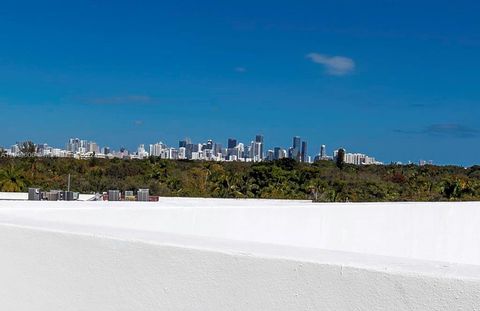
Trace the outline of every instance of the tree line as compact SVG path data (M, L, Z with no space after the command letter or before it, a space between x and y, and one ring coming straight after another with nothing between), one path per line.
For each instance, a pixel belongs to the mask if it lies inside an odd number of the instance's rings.
M110 189L129 190L136 190L140 188L149 188L152 195L190 197L239 198L306 199L320 202L373 201L436 201L459 200L480 200L480 165L467 168L452 166L380 165L358 166L330 161L319 161L313 164L299 163L291 159L282 159L277 161L253 163L235 162L215 162L161 159L156 157L140 160L114 159L89 159L22 157L16 158L0 157L0 191L26 191L30 187L38 187L46 190L67 188L67 176L71 173L71 190L83 193L100 193Z

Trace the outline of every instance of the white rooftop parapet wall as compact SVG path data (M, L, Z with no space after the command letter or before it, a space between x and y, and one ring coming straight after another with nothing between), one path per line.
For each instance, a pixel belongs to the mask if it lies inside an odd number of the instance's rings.
M304 201L245 200L185 199L163 199L156 203L124 202L1 202L0 207L11 207L15 209L0 209L0 217L13 218L19 221L45 223L51 225L78 225L191 235L225 239L362 253L389 256L480 265L480 203L378 203L316 204Z
M28 200L28 193L22 192L0 192L0 201L3 200L15 200L19 201L24 200ZM79 196L78 200L81 201L90 201L94 199L95 198L95 194L79 194Z
M6 301L7 310L289 310L471 310L480 307L480 203L435 203L315 204L305 201L184 199L163 198L157 203L100 202L30 202L8 201L0 202L0 263L0 301ZM27 291L32 299L22 299Z

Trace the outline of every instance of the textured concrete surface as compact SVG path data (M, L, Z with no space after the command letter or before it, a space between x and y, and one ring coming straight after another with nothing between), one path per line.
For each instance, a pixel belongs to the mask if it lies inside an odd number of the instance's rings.
M157 203L89 202L0 202L0 300L5 310L480 310L479 214L480 207L477 203L393 204L315 204L299 201L163 199Z

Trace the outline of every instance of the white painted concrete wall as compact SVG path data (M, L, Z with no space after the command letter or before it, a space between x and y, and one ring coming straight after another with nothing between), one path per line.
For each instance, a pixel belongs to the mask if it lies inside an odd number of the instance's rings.
M297 201L176 199L163 199L157 203L93 202L0 202L0 300L5 310L353 310L480 310L480 205L476 203L321 204Z
M0 209L0 217L12 217L69 224L85 224L103 227L110 227L210 237L246 241L353 252L390 256L480 265L480 203L436 203L354 204L315 204L303 201L233 200L183 199L163 199L157 203L97 202L12 202L0 203L0 206L10 206L16 209Z
M0 200L28 200L28 193L18 192L0 192Z

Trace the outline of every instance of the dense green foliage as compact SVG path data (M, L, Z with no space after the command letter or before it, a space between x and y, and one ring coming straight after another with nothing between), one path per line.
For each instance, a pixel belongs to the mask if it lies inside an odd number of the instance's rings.
M101 192L111 189L130 190L141 188L149 188L152 195L170 196L245 198L313 199L324 202L365 201L432 201L455 200L480 200L480 165L467 168L451 166L400 166L396 165L378 166L356 166L344 164L339 168L332 161L321 161L314 164L301 164L289 159L272 162L251 163L233 162L224 162L176 161L151 158L143 160L99 159L80 160L64 158L12 158L2 157L0 161L0 191L26 191L28 187L39 187L45 190L66 188L68 173L72 176L72 190L84 193Z
M345 149L341 148L338 151L338 153L336 159L336 166L341 169L343 168L345 162L344 157L345 159Z

